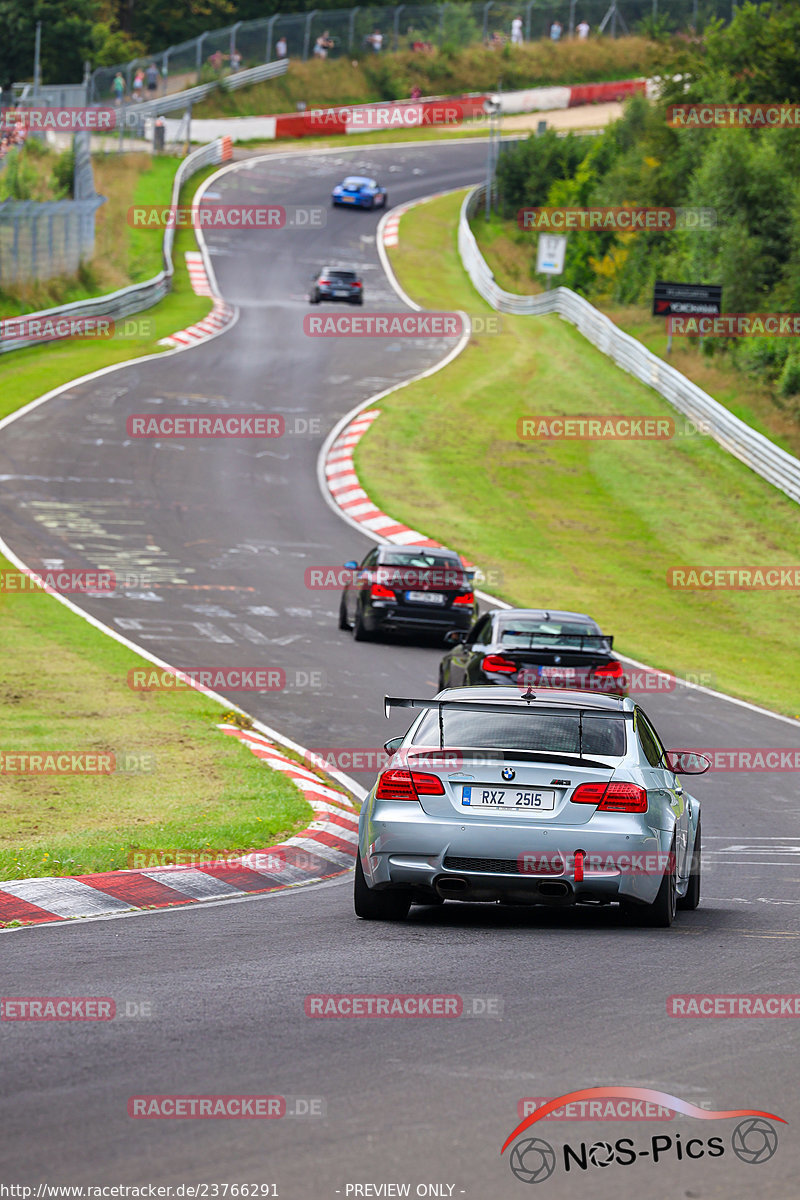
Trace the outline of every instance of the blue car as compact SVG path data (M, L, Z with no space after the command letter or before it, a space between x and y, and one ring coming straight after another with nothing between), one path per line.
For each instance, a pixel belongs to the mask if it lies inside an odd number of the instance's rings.
M371 210L377 207L385 208L387 204L387 189L381 186L373 179L367 177L349 176L334 188L332 194L332 203L334 207L338 205L366 208Z

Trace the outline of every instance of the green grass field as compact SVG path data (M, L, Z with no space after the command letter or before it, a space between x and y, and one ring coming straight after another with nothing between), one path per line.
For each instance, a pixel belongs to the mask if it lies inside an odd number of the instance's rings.
M356 449L356 465L362 483L378 506L399 520L455 548L493 575L492 591L513 604L560 607L590 612L616 639L615 645L625 654L793 716L800 716L800 649L794 632L799 598L791 592L676 591L666 585L667 570L685 565L800 565L800 524L793 504L706 437L683 435L668 441L523 442L517 435L517 419L534 414L613 414L677 416L665 400L621 371L560 317L503 317L501 333L480 335L447 369L381 402L382 415ZM399 247L389 253L403 288L424 308L489 312L462 270L455 241L461 194L412 209L401 221Z
M710 357L704 354L697 338L674 337L671 357L667 355L667 338L664 320L653 317L646 306L622 306L603 299L592 299L593 304L623 330L639 340L653 353L663 358L743 420L795 456L800 455L800 397L781 398L772 388L737 369L726 356L720 354ZM480 248L499 285L507 291L522 294L534 294L542 291L542 286L532 272L536 262L536 237L519 230L513 221L503 221L494 213L488 223L481 216L471 223Z
M153 770L97 776L57 776L0 774L0 880L42 875L75 874L126 867L131 848L232 851L266 847L308 822L312 809L286 777L263 766L247 749L215 728L225 710L198 692L133 692L127 685L127 672L143 660L97 630L45 593L14 594L0 590L0 653L3 663L0 699L4 714L1 751L103 751L143 762ZM143 316L154 321L153 333L133 340L67 341L0 356L0 418L40 395L80 375L134 357L158 351L157 340L204 317L210 301L191 292L182 254L196 245L191 230L180 230L175 241L175 291ZM125 248L146 276L159 270L161 235L138 235ZM162 191L146 183L154 202L167 202L173 174L157 166ZM198 174L187 185L182 200L189 198L203 176ZM12 566L0 555L0 571Z
M557 44L541 37L520 47L489 49L478 43L461 49L451 47L426 53L403 50L303 62L296 56L298 47L290 45L291 67L284 76L229 93L217 90L193 110L195 118L293 113L299 100L305 102L309 109L407 98L416 84L426 97L490 90L511 90L539 86L617 80L648 75L665 56L665 47L640 36L617 38L593 38L586 42L568 38Z

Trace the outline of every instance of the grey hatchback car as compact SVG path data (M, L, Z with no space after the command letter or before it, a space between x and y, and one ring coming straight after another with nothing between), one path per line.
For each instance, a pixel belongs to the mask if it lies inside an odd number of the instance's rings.
M671 926L677 908L694 909L700 903L700 802L683 789L677 774L699 774L708 769L708 760L693 751L667 751L643 709L631 699L577 692L483 686L444 690L432 699L386 698L386 711L403 706L421 710L406 734L385 744L390 757L361 809L354 898L356 914L363 919L403 920L412 903L434 904L449 900L559 905L620 903L635 920L659 927Z

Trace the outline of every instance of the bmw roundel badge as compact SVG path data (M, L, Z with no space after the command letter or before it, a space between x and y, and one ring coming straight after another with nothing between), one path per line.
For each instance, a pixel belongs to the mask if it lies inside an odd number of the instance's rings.
M515 778L515 773L514 769L510 768L503 768L501 773L503 780L510 781Z

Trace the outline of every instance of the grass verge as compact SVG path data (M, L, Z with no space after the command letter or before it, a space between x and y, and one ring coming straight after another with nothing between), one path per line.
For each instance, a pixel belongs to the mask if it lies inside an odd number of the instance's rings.
M293 58L288 73L275 79L230 93L218 90L196 107L193 115L197 118L261 115L294 112L298 102L305 102L309 109L407 98L416 84L424 95L443 95L490 90L508 91L536 86L560 85L617 80L649 74L668 52L664 45L639 36L615 39L597 38L584 42L569 39L557 44L548 39L534 40L522 46L494 50L478 44L459 49L445 47L421 54L408 50L304 62ZM297 53L298 46L289 46L290 53Z
M287 777L265 768L244 746L215 730L224 710L198 692L134 692L127 687L127 672L143 661L44 593L0 593L0 654L4 663L0 699L4 713L2 751L96 751L115 754L127 770L108 775L28 776L0 772L0 880L43 875L70 875L128 867L128 853L135 848L232 851L266 847L308 822L311 808ZM191 230L181 230L175 241L175 290L145 316L154 328L139 338L95 342L65 341L0 356L0 416L5 416L41 394L87 372L158 350L157 339L199 320L210 309L208 299L192 294L182 253L196 244ZM185 201L203 176L197 175L187 184ZM137 252L143 260L152 251L143 245ZM161 236L150 235L160 255ZM0 570L13 569L0 555ZM171 179L162 178L168 194Z
M650 351L668 362L744 421L795 456L800 456L800 397L781 398L774 389L739 370L719 353L711 357L704 353L697 338L675 337L671 355L667 356L667 340L665 320L652 317L650 309L643 306L624 306L592 297L591 302L623 330L644 344ZM471 223L480 248L498 283L505 290L527 295L542 292L542 286L532 273L535 268L537 239L519 230L512 221L504 221L494 214L488 223L480 217Z
M120 154L109 153L94 155L93 162L96 190L107 201L96 211L95 254L72 276L29 281L0 291L0 311L4 317L37 311L98 296L153 277L162 268L161 232L145 229L134 229L127 222L127 212L132 203L143 206L169 203L173 180L181 160L170 156L156 157L143 153ZM189 185L195 187L202 176L198 174Z
M363 485L380 509L457 549L502 581L491 589L512 604L587 610L616 638L620 651L682 676L700 676L712 687L799 717L797 681L800 653L794 633L799 600L790 592L677 591L666 585L667 570L685 565L788 565L800 562L797 507L706 437L685 435L666 441L535 442L518 440L517 419L532 414L627 414L676 417L668 402L623 372L559 317L502 317L502 332L478 337L445 370L380 402L383 414L356 448L356 466ZM424 308L489 312L470 284L457 255L456 228L462 193L415 208L402 218L399 247L390 252L401 285Z

